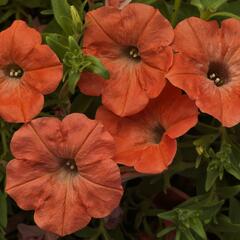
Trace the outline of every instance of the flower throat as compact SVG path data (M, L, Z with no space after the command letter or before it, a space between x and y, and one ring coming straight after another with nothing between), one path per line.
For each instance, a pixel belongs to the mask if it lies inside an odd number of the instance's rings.
M228 70L225 64L224 64L220 62L210 62L208 69L208 71L207 75L208 79L212 80L216 86L221 86L228 82L229 76Z
M5 75L11 78L21 78L23 76L24 72L22 68L15 64L12 64L8 65L5 69Z

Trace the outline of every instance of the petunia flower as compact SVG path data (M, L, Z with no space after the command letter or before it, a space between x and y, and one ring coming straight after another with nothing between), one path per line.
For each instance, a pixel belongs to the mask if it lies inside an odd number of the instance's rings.
M121 10L111 7L102 7L88 13L86 17L86 23L87 27L84 35L83 46L85 54L90 55L94 55L100 59L109 71L110 75L110 79L105 81L99 77L97 77L93 74L86 76L84 73L79 82L80 91L88 95L102 95L102 99L104 106L119 116L125 116L132 115L143 110L148 103L149 99L156 98L160 93L166 84L165 75L172 64L173 56L172 48L168 45L172 43L174 35L173 30L169 22L162 16L158 10L148 5L134 3L128 5Z
M168 84L158 98L151 100L147 107L141 112L133 116L122 118L115 115L102 106L97 110L96 118L102 122L112 135L114 138L117 146L115 160L117 162L129 166L133 166L136 171L144 173L159 173L166 169L173 159L177 149L177 145L176 138L184 134L197 123L198 112L194 102L189 99L187 95L182 95L180 90Z
M114 142L111 136L98 121L89 119L82 114L77 113L66 116L62 122L56 118L38 118L25 125L16 131L11 141L11 150L15 159L9 162L7 166L7 176L6 191L17 203L19 207L25 210L35 209L34 219L37 225L46 231L52 232L61 236L72 233L86 226L90 221L92 217L97 218L107 217L119 204L122 192L120 173L116 163L112 159L114 152Z
M32 28L28 27L26 23L20 20L16 20L10 27L0 33L0 117L9 122L25 122L29 121L39 113L43 107L44 101L43 95L53 92L57 87L62 77L62 66L59 60L53 51L46 45L41 45L41 36L39 32Z
M208 22L195 17L191 17L182 21L176 26L174 46L175 50L179 52L175 57L174 64L171 70L166 76L172 84L182 89L194 100L201 111L209 114L219 120L225 127L232 127L240 122L240 107L239 109L240 100L240 20L230 19L222 21L220 29L217 21L212 21Z

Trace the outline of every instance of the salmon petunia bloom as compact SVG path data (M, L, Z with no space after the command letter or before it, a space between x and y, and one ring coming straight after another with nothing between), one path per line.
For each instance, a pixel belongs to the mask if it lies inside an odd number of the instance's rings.
M91 217L100 218L107 216L118 206L122 193L120 172L118 166L112 159L115 151L113 138L104 128L102 124L95 120L90 120L82 114L77 113L68 115L61 121L56 118L40 118L33 120L25 125L15 132L11 142L11 150L15 159L9 162L7 166L7 175L6 192L17 202L18 206L25 210L35 209L34 219L37 225L44 230L55 233L62 236L72 233L86 226L90 222Z
M86 30L84 34L83 47L85 54L89 55L93 55L99 58L109 71L110 75L110 79L105 81L99 77L92 75L91 76L83 74L79 82L79 88L84 94L91 95L102 95L103 105L119 116L128 116L140 112L148 104L149 100L158 96L166 84L165 75L172 64L173 58L172 48L169 46L172 42L174 37L174 32L169 22L160 13L157 9L147 5L136 3L128 5L121 10L111 7L102 7L96 10L88 12L86 19Z
M129 166L133 166L136 171L144 173L159 173L166 169L173 159L177 149L177 145L176 138L184 134L197 123L198 110L193 101L189 99L187 95L182 95L180 90L168 84L158 98L151 100L147 107L141 112L133 116L122 118L115 115L103 107L100 107L95 117L102 122L106 128L111 133L115 140L117 148L115 158L116 162Z
M219 120L225 127L232 127L240 122L240 55L240 21L235 19L229 19L222 21L220 29L217 21L212 21L208 22L192 16L191 18L184 20L177 25L175 32L174 48L178 53L175 58L173 67L167 75L167 77L172 84L182 89L194 100L201 111L209 114Z
M0 117L9 122L25 122L29 121L40 112L43 107L44 99L43 95L53 92L57 87L62 77L62 66L58 58L52 50L46 45L41 45L41 36L39 32L32 28L28 27L26 23L20 20L16 20L10 27L0 33Z

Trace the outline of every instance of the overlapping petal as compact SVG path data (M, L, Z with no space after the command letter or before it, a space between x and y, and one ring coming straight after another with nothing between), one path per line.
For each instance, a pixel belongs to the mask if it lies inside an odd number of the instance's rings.
M120 173L116 164L112 159L114 152L114 144L113 139L109 133L104 130L103 125L94 120L91 120L81 114L71 114L64 118L62 122L55 118L42 118L36 119L25 125L16 132L11 142L11 149L15 159L9 162L7 169L7 183L6 190L11 197L14 198L21 208L29 210L34 209L35 213L34 217L37 224L42 228L60 235L66 235L76 231L88 224L92 217L104 217L109 214L114 208L118 206L122 193ZM70 159L75 162L77 169L73 172L66 164Z
M169 22L162 16L158 10L150 6L137 3L127 5L121 10L109 7L103 7L88 13L86 19L87 23L87 27L84 34L83 47L86 54L98 56L109 71L110 75L110 79L105 84L101 92L104 106L119 116L127 116L135 114L144 109L150 99L158 96L162 90L166 82L165 75L172 64L173 54L172 50L169 46L173 40L174 35L173 30ZM94 84L99 81L98 87L101 84L98 77L95 81L85 79L80 79L79 88L85 93L96 96L96 92L91 90L97 88L87 85ZM129 53L133 47L138 50L141 58L139 61L132 59ZM137 96L139 101L134 101Z
M180 21L175 30L174 48L179 52L175 57L173 66L166 76L172 84L182 89L194 100L201 111L209 114L216 118L226 127L231 127L240 122L240 112L237 107L240 97L239 87L240 77L240 63L239 58L240 46L240 42L237 37L240 33L239 28L240 24L239 20L233 19L229 19L222 21L220 29L216 21L208 22L194 17ZM211 75L215 76L222 81L220 85L211 79Z
M28 27L26 23L20 20L15 20L11 27L10 27L0 33L0 70L1 80L0 89L1 93L0 100L0 116L5 120L9 122L28 122L40 112L43 106L44 101L43 94L48 94L55 91L62 77L63 68L55 53L46 45L41 45L41 37L40 33L33 29ZM11 68L18 69L23 72L22 75L16 76L11 76L10 72Z
M175 138L181 136L197 123L197 118L198 112L194 102L189 99L186 95L182 95L180 90L168 84L159 97L151 101L143 111L135 115L129 117L121 118L109 111L104 107L100 107L97 112L96 117L98 120L102 121L104 125L113 136L116 143L116 152L115 161L128 166L133 166L137 171L145 173L159 173L166 169L173 159L175 155L177 147Z

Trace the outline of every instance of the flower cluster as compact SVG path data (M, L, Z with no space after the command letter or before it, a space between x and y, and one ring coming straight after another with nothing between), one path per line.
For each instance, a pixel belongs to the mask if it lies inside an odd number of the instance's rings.
M86 27L83 39L83 51L85 55L94 56L100 59L109 72L110 78L106 80L91 72L83 72L77 85L81 92L87 95L102 97L102 104L96 112L96 119L92 120L80 113L71 113L60 120L55 117L41 117L34 119L42 110L44 102L44 96L55 91L60 83L63 75L63 66L53 51L46 45L41 43L41 35L35 30L27 26L25 22L18 20L0 34L0 116L7 122L25 123L13 135L10 146L14 159L7 164L6 192L17 202L18 206L25 210L35 210L34 218L37 225L44 230L63 236L74 232L86 226L92 218L102 218L107 216L119 205L123 192L119 164L134 168L136 172L147 174L163 173L173 161L177 150L177 138L183 135L197 124L199 111L209 114L221 122L222 126L231 127L240 122L240 109L238 105L240 98L240 39L240 21L232 19L224 20L219 28L217 21L207 21L194 17L183 20L174 29L165 17L156 9L148 5L137 3L125 4L119 8L108 6L101 7L86 14Z

